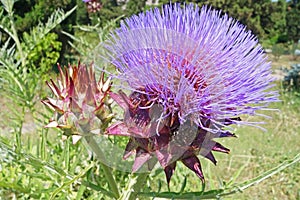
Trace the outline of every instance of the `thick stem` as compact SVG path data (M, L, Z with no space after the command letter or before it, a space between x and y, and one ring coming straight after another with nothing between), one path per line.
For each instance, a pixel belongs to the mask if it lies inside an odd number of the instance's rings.
M145 184L147 178L149 174L150 173L141 173L139 174L132 174L130 178L127 186L125 191L123 191L121 197L120 196L119 200L133 200L137 199L137 195L143 187Z
M115 196L116 199L118 199L120 195L119 192L116 182L112 174L112 169L101 162L100 163L105 175L106 179L108 182L110 188L112 192ZM84 137L89 146L93 152L97 155L98 159L102 160L102 162L105 158L104 154L101 149L100 149L98 145L93 137L94 136L86 136Z

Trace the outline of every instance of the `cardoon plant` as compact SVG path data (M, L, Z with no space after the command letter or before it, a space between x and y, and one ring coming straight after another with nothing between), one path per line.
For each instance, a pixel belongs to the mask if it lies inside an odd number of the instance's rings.
M219 11L213 10L205 6L201 9L193 4L185 5L176 4L163 6L162 12L157 8L126 19L104 44L104 58L116 67L118 73L111 76L120 84L121 90L117 93L111 91L111 85L109 80L104 81L104 75L100 75L100 81L96 82L95 75L93 69L80 64L65 71L60 68L60 77L56 83L52 80L48 85L55 95L55 99L49 98L42 102L55 111L55 116L48 126L62 128L67 136L73 135L84 136L87 143L103 162L102 166L110 191L104 192L109 196L118 199L135 199L138 194L145 179L145 172L131 179L121 196L118 186L105 159L114 160L107 156L111 152L104 152L106 143L97 143L92 136L96 134L101 138L111 138L106 135L125 136L129 138L123 158L127 160L130 156L135 155L131 172L144 172L153 169L157 161L164 170L168 185L175 170L177 162L181 162L190 169L204 182L204 177L199 159L199 155L217 164L213 152L229 153L229 149L214 140L218 138L235 136L231 125L251 125L258 126L260 122L250 122L241 120L244 115L257 115L257 111L267 109L269 103L277 101L277 92L271 90L272 84L271 67L264 52L257 39L246 27ZM112 109L107 101L108 96L123 108L125 114L123 120L116 120L107 128L111 120ZM164 194L163 197L174 198L171 194ZM117 156L117 150L113 149L113 154ZM202 195L192 193L192 197ZM102 187L100 191L105 191Z
M213 10L205 6L200 8L191 4L182 7L178 4L164 6L161 12L158 8L128 18L121 23L121 27L113 32L109 40L105 43L106 55L109 61L115 66L119 73L114 77L120 80L122 88L130 91L129 97L123 92L109 94L125 111L124 120L115 123L107 129L107 134L125 136L130 137L123 156L126 160L130 155L135 154L135 161L132 169L134 173L144 166L151 170L157 160L164 169L168 183L176 168L176 163L180 161L191 170L204 182L204 178L198 154L217 164L212 152L229 153L229 149L214 140L216 138L235 136L230 125L257 125L253 122L241 121L241 115L256 115L257 111L266 109L269 103L277 101L277 93L270 90L273 79L271 75L271 66L267 59L265 54L256 37L243 25L219 11Z

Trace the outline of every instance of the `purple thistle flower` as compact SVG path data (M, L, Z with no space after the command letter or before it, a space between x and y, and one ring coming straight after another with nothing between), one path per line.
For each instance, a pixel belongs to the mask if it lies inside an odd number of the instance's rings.
M252 122L242 122L239 116L245 114L253 115L258 110L266 109L269 103L277 100L277 92L268 90L272 87L271 67L264 52L257 39L245 26L218 11L205 7L200 8L192 4L186 5L182 9L179 4L164 6L161 13L157 8L127 19L121 23L121 27L115 31L105 45L108 58L116 67L120 73L116 76L122 83L124 88L132 91L128 98L122 91L117 94L111 93L111 97L125 110L124 120L108 128L108 134L130 136L130 140L125 151L124 159L135 152L136 156L133 171L137 171L146 162L151 170L151 160L156 157L165 171L168 183L179 160L204 180L198 155L199 154L216 163L212 151L229 153L229 150L213 140L215 138L236 136L224 128L232 124L245 124L252 125Z

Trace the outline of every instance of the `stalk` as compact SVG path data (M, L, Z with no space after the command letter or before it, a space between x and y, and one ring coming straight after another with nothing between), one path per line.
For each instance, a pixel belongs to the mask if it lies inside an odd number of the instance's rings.
M116 181L115 180L112 174L112 169L104 164L100 162L105 175L106 179L108 182L110 188L116 199L118 199L120 195L119 192ZM104 154L101 149L100 149L98 145L93 137L94 136L85 136L84 138L87 143L91 149L97 156L100 160L105 160L105 158Z
M21 152L22 148L22 128L24 123L25 115L25 110L23 106L20 116L21 114L21 117L17 119L20 121L18 122L19 124L16 134L16 146L17 152Z
M131 174L131 176L129 180L128 184L125 191L124 191L119 199L120 200L136 200L137 198L138 193L140 192L144 185L149 174L150 173L141 173L137 174Z
M17 31L15 27L14 19L13 14L13 10L14 1L10 2L9 1L5 2L2 2L5 6L6 11L8 12L8 16L10 21L12 33L12 37L15 42L17 48L20 55L20 57L22 60L22 67L26 66L25 65L25 60L23 51L20 40L19 39Z

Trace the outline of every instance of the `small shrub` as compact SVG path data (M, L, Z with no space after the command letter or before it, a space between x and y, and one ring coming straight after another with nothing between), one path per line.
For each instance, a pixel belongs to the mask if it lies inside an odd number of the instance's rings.
M29 53L28 58L28 62L30 66L32 72L37 73L38 73L40 77L43 81L48 79L49 77L49 73L56 64L60 56L60 54L62 43L57 40L58 38L57 34L53 33L48 33L33 50Z
M292 64L290 69L284 68L283 70L286 74L283 80L283 85L286 90L299 90L300 88L300 63L298 64Z

